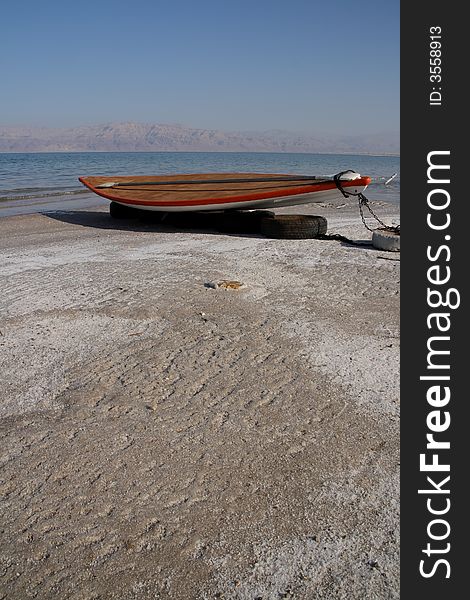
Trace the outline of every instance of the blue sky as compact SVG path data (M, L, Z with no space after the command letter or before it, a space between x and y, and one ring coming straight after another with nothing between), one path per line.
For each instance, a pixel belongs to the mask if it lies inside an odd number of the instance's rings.
M319 2L312 0L192 0L94 0L42 0L3 2L1 10L2 33L0 39L0 125L70 126L121 121L176 123L194 127L230 130L257 130L280 129L292 131L356 134L399 130L399 0L335 0Z

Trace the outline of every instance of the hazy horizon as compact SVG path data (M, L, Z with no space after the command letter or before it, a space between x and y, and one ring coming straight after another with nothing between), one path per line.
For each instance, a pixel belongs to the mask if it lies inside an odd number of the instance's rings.
M59 128L0 126L0 151L8 152L53 151L200 151L282 152L335 153L397 154L399 150L399 135L394 133L370 134L320 134L296 133L283 130L269 130L262 132L241 132L210 129L196 129L173 124L144 124L125 122L102 125Z
M295 130L282 127L276 127L252 129L234 129L226 127L204 127L200 126L196 123L154 121L131 119L118 120L77 122L71 122L66 125L57 125L37 124L25 122L17 122L7 123L0 121L0 127L6 128L57 129L72 129L84 127L102 127L116 125L133 125L154 126L158 125L170 127L199 130L211 130L231 133L235 132L240 133L265 133L278 131L280 132L308 136L313 135L354 136L359 134L366 135L387 135L389 134L398 135L400 130L386 129L370 131L364 129L359 132L353 133L338 132L334 133L325 129L323 130L317 129L313 130L299 129Z

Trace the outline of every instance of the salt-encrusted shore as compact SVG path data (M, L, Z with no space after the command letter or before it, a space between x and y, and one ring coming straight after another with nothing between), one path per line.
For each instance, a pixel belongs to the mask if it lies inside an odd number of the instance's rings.
M2 598L231 599L382 599L399 598L399 254L323 240L272 240L258 236L171 229L143 223L111 221L102 204L96 209L0 218L0 272L1 466L2 520L0 545ZM290 211L327 216L330 231L355 239L370 239L352 200L326 206L314 205ZM239 280L246 285L238 290L213 289L205 284L224 279ZM377 203L373 208L389 222L399 221L396 207Z

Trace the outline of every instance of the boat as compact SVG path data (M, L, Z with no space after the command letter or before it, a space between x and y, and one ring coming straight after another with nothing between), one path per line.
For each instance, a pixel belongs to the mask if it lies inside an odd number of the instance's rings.
M321 176L245 173L224 173L142 176L120 176L106 177L100 176L80 177L79 181L93 192L121 206L149 211L179 212L186 211L206 211L251 210L291 206L336 200L345 195L357 195L365 190L371 179L349 169L333 176Z

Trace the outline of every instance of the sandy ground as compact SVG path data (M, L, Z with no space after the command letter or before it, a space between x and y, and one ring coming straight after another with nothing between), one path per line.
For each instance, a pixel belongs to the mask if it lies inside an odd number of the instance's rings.
M101 205L96 209L0 218L1 467L2 518L0 548L0 598L233 599L247 600L399 598L399 254L323 240L274 240L252 235L229 235L111 220ZM291 210L328 217L329 231L358 239L369 239L353 201ZM247 286L239 291L208 288L206 283L223 279L240 280ZM374 208L389 222L398 220L395 207L378 203Z

